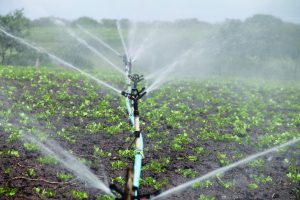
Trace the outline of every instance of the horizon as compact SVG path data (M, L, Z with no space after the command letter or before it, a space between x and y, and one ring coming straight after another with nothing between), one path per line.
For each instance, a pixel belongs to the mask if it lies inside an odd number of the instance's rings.
M271 15L284 21L300 24L300 15L298 11L300 10L300 1L294 0L263 0L265 1L256 0L248 1L228 0L220 2L216 0L206 2L195 0L191 0L183 2L174 2L170 0L166 0L162 2L157 0L127 0L123 1L117 0L113 0L109 2L102 0L90 0L83 2L74 2L70 0L43 0L42 2L37 0L1 0L0 5L0 15L5 15L17 9L24 9L24 15L31 20L48 17L55 17L70 20L75 20L81 17L88 17L99 21L102 19L117 19L115 20L126 19L140 21L174 21L183 19L196 19L200 21L211 23L218 23L230 19L244 20L258 14L267 15Z
M269 16L273 17L282 21L286 23L290 23L300 25L300 22L294 22L282 19L280 17L269 14L258 13L247 17L245 19L231 18L226 18L222 21L214 22L205 21L197 18L178 18L171 20L143 20L137 21L139 20L133 20L133 21L140 22L150 23L155 22L160 22L164 23L164 22L168 23L173 23L177 21L184 20L196 20L201 23L207 23L212 25L214 24L223 23L227 20L239 20L242 22L243 22L248 19L258 15ZM132 21L132 20L133 19L126 18L122 18L118 19L114 18L104 18L96 19L92 17L86 16L81 16L77 18L73 19L68 19L60 17L50 16L42 16L44 17L34 18L35 19L28 18L32 21L38 20L41 19L53 18L61 20L70 22L75 21L81 18L85 18L85 17L96 21L100 24L102 20L114 20L118 21L123 20L127 20ZM27 17L26 14L25 17Z

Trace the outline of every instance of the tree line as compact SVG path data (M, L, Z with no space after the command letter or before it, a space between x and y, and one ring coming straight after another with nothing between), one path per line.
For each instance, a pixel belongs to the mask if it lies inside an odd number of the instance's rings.
M157 56L152 55L151 59L163 63L177 56L180 48L189 46L199 42L206 48L201 49L201 54L193 53L192 58L185 64L193 67L193 69L204 68L207 73L227 76L237 75L262 74L268 76L272 73L279 77L284 75L284 77L299 79L300 75L300 25L283 21L281 19L268 15L255 15L243 21L239 20L228 19L221 23L212 24L200 21L197 19L183 19L170 22L160 22L156 21L150 22L139 22L139 28L145 31L141 34L145 34L159 22L159 33L160 37L156 41ZM84 51L82 46L73 42L68 38L68 45L62 45L59 41L55 48L54 36L62 35L61 31L53 22L51 18L43 18L30 20L24 16L23 10L17 10L6 15L0 17L0 27L10 33L22 38L33 39L38 38L37 40L44 46L51 48L72 63L87 67L93 65L94 58L91 54ZM1 32L0 35L0 63L3 65L21 65L25 66L41 64L46 65L51 65L51 61L45 55L39 54L10 38ZM108 42L121 51L122 47L117 34L116 25L116 20L112 19L103 19L99 21L88 17L82 17L73 21L61 20L70 27L76 28L76 24L92 30L96 33L101 33L104 40ZM125 35L130 36L131 22L127 19L122 19L120 23L125 30ZM59 48L60 44L64 48Z

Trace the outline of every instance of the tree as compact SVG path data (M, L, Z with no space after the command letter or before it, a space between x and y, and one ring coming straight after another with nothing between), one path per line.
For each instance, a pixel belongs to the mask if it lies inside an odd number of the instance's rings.
M23 37L28 34L29 22L31 21L25 17L23 13L23 9L19 10L17 10L4 16L0 16L0 28L14 35L19 37ZM14 53L22 51L23 47L18 42L1 32L0 35L0 54L1 64L8 64L7 57L9 57Z
M117 27L116 26L116 20L112 19L102 19L101 22L104 27L113 28Z
M91 26L95 27L99 25L99 23L94 19L87 17L81 17L76 20L72 22L74 23L72 24L77 24L87 26Z

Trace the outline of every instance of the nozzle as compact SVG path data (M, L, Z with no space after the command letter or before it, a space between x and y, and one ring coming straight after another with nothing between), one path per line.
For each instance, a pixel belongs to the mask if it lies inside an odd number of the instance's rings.
M133 74L134 75L129 74L128 77L132 80L130 81L136 82L136 83L141 81L145 79L144 78L143 75Z
M143 87L139 92L140 94L144 92L145 91L145 87Z
M144 92L139 95L139 99L141 99L147 92L146 91Z
M127 63L128 65L128 60L126 55L123 55L123 61L126 67Z
M126 97L130 96L130 94L124 91L122 91L121 94L122 96Z

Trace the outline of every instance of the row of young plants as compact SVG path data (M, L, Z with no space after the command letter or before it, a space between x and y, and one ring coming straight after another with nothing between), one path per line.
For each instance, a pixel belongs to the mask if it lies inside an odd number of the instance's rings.
M147 129L148 137L161 139L153 145L153 151L161 151L167 149L171 149L181 155L176 157L176 161L169 164L173 165L182 159L186 163L192 161L200 165L206 157L212 157L219 162L219 166L225 166L250 154L269 147L283 143L294 138L299 138L300 134L299 114L300 108L299 103L300 97L299 88L296 83L284 83L275 81L256 83L238 80L207 80L182 83L183 82L176 83L161 88L143 104L146 115L149 119L148 123L160 119L166 121L166 126L165 130L161 130L161 124L155 124ZM188 168L188 169L177 169L176 172L188 171L180 174L195 178L198 170ZM257 181L253 183L249 183L248 189L256 189L261 182L266 183L271 182L272 178L266 175L266 181ZM217 147L212 151L211 144L213 140L213 145L221 144L225 146L216 151ZM293 193L299 196L299 189L295 188ZM297 158L300 155L292 151L293 156ZM297 172L294 171L294 175L299 174L299 167ZM180 152L184 152L186 156L182 156ZM226 151L226 146L232 149ZM299 159L295 162L299 165ZM160 102L163 97L163 103ZM155 107L154 111L150 112Z
M300 91L296 84L269 82L255 84L238 80L221 80L216 78L207 80L183 81L167 85L149 94L147 98L141 102L141 126L145 136L145 157L143 166L142 192L157 190L180 184L170 177L179 176L181 181L189 180L203 174L213 167L224 166L257 151L285 142L300 135ZM26 167L10 166L5 166L1 168L11 179L20 168L25 177L33 179L39 179L40 168L58 167L58 162L52 156L43 156L37 153L40 149L35 144L21 140L20 134L27 132L38 135L41 141L53 138L69 149L100 176L99 163L104 166L112 182L120 186L125 184L124 171L134 154L133 150L127 148L132 141L130 124L126 122L126 110L122 107L124 100L87 79L70 71L58 71L57 69L37 68L0 67L1 85L1 125L8 147L1 149L0 156L21 158L27 155L35 154L32 158L34 164ZM299 154L295 151L282 161L287 167L285 178L293 184L299 184L299 159ZM257 189L264 184L273 184L271 176L260 169L260 173L253 172L247 187L250 191ZM231 189L235 187L234 181L220 176L217 179L199 183L201 188L212 189L219 185L227 189ZM77 186L68 188L65 192L74 198L83 199L89 198L89 189L82 191ZM57 195L57 190L52 188L42 188L37 185L31 188L37 195L49 198ZM52 178L59 182L67 182L75 178L70 174L59 169L54 173ZM2 195L11 196L18 195L18 188L13 185L1 185ZM261 164L258 159L247 167L256 169L263 168L265 163ZM199 194L199 199L214 199L211 195ZM120 78L115 77L117 85L121 83ZM102 75L103 79L109 80L113 78ZM294 187L294 193L299 195L299 190ZM203 165L208 160L211 164ZM31 167L38 164L39 168ZM101 198L109 197L97 195Z

